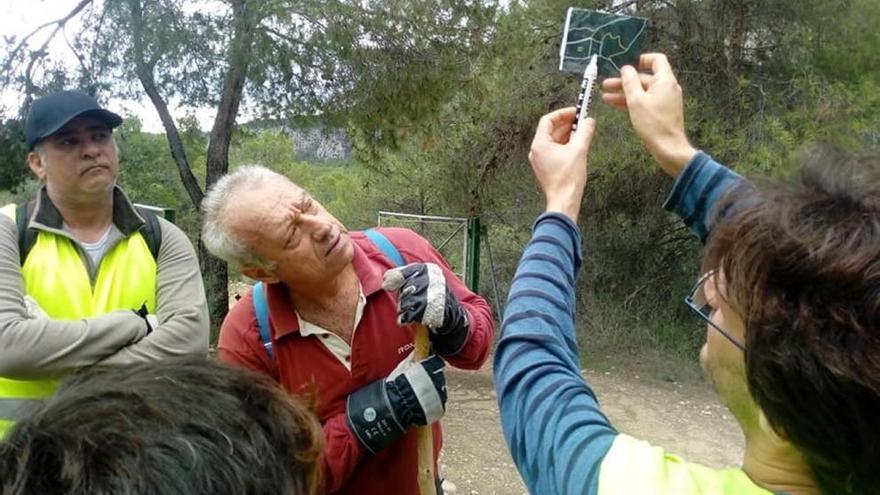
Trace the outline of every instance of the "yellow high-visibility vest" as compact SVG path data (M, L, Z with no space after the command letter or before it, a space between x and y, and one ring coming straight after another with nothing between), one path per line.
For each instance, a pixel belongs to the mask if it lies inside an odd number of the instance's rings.
M104 255L97 270L94 283L90 278L84 259L86 255L79 250L71 239L54 233L40 231L21 268L26 294L32 297L50 318L60 320L73 320L91 317L122 309L138 310L145 304L150 313L155 313L156 299L157 264L145 240L139 232L122 239ZM31 404L54 393L58 385L58 380L16 380L0 377L0 439L18 416ZM0 212L15 220L16 204L0 208Z
M696 495L703 494L726 495L773 495L771 492L759 486L747 476L742 469L715 469L700 465L686 462L680 458L648 443L620 433L615 438L611 448L602 461L598 483L598 495Z

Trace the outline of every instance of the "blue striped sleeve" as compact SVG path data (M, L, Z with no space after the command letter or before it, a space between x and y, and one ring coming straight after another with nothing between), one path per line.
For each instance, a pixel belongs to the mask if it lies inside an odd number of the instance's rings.
M575 278L581 263L580 235L576 226L567 216L547 212L536 220L532 238L525 250L511 286L494 363L494 376L504 434L516 465L531 493L544 495L565 494L597 494L600 464L617 434L600 408L593 392L581 376L575 336Z
M725 193L744 181L741 176L714 160L701 150L691 160L676 180L663 208L680 216L686 225L699 237L700 241L704 243L710 231L714 205Z

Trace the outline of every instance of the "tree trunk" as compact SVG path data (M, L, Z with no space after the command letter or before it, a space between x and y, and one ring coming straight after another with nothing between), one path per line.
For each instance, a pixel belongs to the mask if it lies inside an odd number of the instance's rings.
M745 0L732 0L729 5L730 28L728 42L727 73L730 89L729 93L733 98L730 107L731 118L730 123L734 128L738 128L743 124L745 106L743 105L744 91L739 86L739 76L743 70L743 58L746 33L746 9Z
M255 14L248 9L247 0L235 0L231 2L235 26L228 59L228 70L224 79L220 103L210 136L207 158L206 188L210 188L218 179L229 171L228 155L231 137L241 100L245 81L248 70L253 41L251 17ZM225 262L209 254L200 239L199 249L209 308L209 313L212 323L212 341L216 341L217 331L228 310L228 270Z
M177 167L182 182L191 200L196 207L201 203L203 193L196 178L192 172L180 135L166 103L158 91L153 70L156 62L144 60L144 49L142 7L140 0L129 0L132 18L132 34L136 71L138 78L160 117L173 158Z
M228 57L228 68L223 85L220 103L211 133L207 157L206 189L228 172L228 155L231 136L241 100L253 41L249 13L246 9L246 0L234 0L232 4L235 27ZM165 102L159 92L155 82L153 71L156 60L144 60L144 43L141 28L143 22L141 0L128 0L131 8L136 68L138 76L144 89L160 116L170 148L184 186L197 211L204 195L193 173L177 128ZM198 243L198 253L208 303L211 326L211 341L216 342L219 328L228 310L228 272L226 263L210 254L200 239Z
M745 32L745 19L746 11L745 0L732 0L729 6L730 9L731 23L728 53L728 69L730 76L735 78L739 71L742 61L744 48Z
M200 239L198 243L198 251L202 276L205 288L211 325L211 335L210 340L212 344L216 344L219 334L220 326L228 311L229 304L228 299L228 271L226 262L215 257L209 253Z

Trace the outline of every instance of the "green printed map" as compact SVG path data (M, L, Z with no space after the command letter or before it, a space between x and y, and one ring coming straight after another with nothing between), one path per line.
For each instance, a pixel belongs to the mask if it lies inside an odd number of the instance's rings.
M599 56L599 76L616 76L623 65L635 64L638 60L647 29L647 19L623 15L611 14L576 8L569 8L560 51L560 70L583 73L593 53Z

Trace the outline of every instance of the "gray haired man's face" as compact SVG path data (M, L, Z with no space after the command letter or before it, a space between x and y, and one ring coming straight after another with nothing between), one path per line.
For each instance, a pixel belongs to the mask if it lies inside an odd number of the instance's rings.
M354 248L345 226L305 191L286 179L264 183L261 187L246 192L247 198L239 198L247 204L257 206L241 210L230 223L233 231L256 255L274 265L272 276L291 286L299 286L307 284L323 284L333 279L353 258Z

